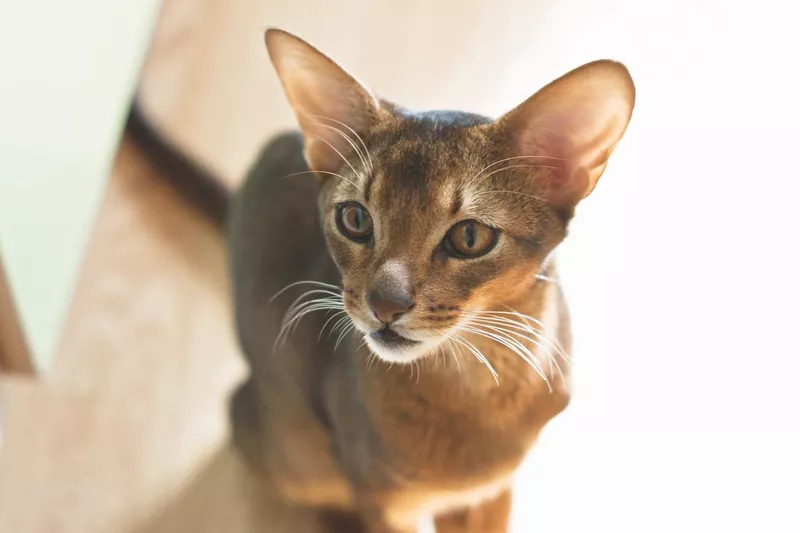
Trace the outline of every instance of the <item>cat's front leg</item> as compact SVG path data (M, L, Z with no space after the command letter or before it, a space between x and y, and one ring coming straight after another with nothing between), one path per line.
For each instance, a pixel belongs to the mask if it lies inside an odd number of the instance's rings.
M507 489L494 499L482 503L474 507L437 516L435 522L436 533L508 533L511 504L511 490Z

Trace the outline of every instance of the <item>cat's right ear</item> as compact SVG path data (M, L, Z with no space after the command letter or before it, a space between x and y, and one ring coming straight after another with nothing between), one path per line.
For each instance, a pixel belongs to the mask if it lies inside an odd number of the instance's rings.
M265 40L269 55L304 135L306 159L311 169L323 172L334 172L344 164L343 158L358 150L358 140L353 133L363 137L378 117L380 103L373 94L333 61L305 41L287 32L276 29L266 31Z

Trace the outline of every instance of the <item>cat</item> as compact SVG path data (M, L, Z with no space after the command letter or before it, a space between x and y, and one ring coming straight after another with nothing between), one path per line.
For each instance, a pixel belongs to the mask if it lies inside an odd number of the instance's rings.
M212 184L214 178L165 143L136 108L130 117L129 131L183 191L194 188L194 197L210 216L227 227L238 339L251 373L231 399L233 441L248 464L286 501L318 511L327 532L412 533L423 518L432 516L437 533L505 533L508 529L513 475L545 424L568 405L571 338L568 311L557 279L554 251L564 238L577 204L593 190L631 117L636 96L633 82L625 66L607 59L586 64L552 82L497 120L457 111L414 112L379 98L312 45L280 29L266 31L266 48L301 129L279 135L264 148L242 186L232 195Z

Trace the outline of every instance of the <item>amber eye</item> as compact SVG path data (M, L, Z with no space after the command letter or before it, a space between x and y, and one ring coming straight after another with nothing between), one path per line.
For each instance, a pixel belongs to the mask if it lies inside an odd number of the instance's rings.
M337 206L336 217L336 221L339 231L348 238L356 242L365 243L371 239L373 227L371 217L365 208L359 204L354 202L347 202Z
M445 248L452 256L460 258L475 258L483 255L487 253L495 246L499 234L497 230L473 220L468 220L457 223L449 230L445 238L444 243Z

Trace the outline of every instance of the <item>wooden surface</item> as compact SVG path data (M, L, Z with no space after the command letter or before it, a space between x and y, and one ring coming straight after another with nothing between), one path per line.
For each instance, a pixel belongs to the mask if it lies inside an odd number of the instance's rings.
M82 274L55 370L41 380L5 377L0 382L4 442L0 459L0 531L8 533L129 533L297 531L306 514L285 509L268 499L227 446L226 397L243 370L233 341L221 239L215 230L197 217L187 205L164 187L135 149L123 141Z
M0 2L0 64L3 70L0 85L0 240L6 277L14 293L17 313L24 330L29 351L38 372L46 373L52 368L88 242L99 209L129 99L141 67L158 12L160 0L72 0L68 2Z
M3 268L3 259L0 253L0 373L20 372L29 374L34 372L34 365L30 355L29 348L22 329L12 292Z

